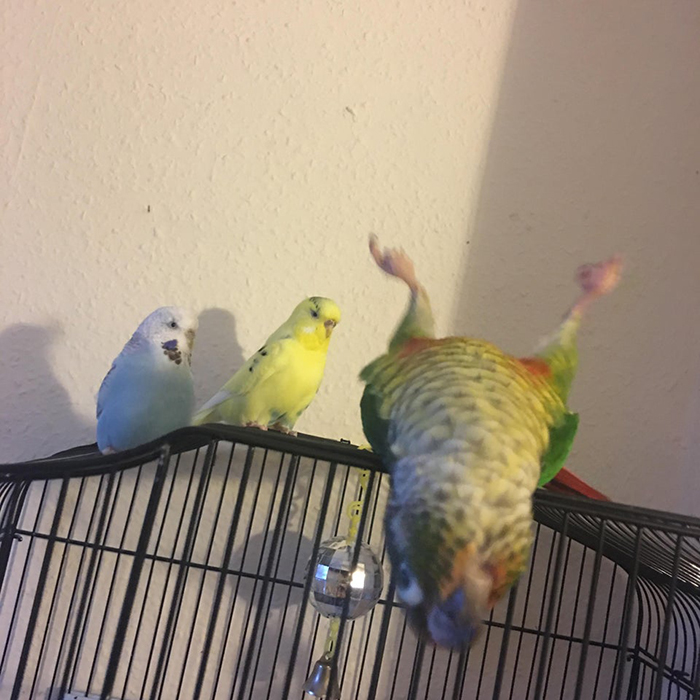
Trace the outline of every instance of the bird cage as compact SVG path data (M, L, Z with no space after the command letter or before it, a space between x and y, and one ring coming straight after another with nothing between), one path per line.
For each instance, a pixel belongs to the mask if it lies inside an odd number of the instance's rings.
M0 466L0 697L4 699L235 700L303 698L312 693L351 700L428 699L700 699L700 520L538 490L534 498L536 536L527 572L491 614L480 637L466 651L437 649L415 637L397 600L384 549L383 516L389 481L374 454L342 442L222 426L182 429L163 440L120 455L100 456L90 446L29 463ZM334 559L344 538L350 584L324 590L320 578L339 573Z

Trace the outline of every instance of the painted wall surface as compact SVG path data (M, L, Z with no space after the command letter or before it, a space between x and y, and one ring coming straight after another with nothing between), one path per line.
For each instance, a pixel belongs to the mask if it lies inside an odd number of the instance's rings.
M700 294L700 75L694 67L700 65L700 5L688 2L523 2L518 4L491 131L479 199L473 208L472 243L456 301L455 330L486 336L517 352L526 352L531 343L554 326L573 293L572 272L581 260L597 260L616 250L624 254L627 266L625 280L614 296L597 303L580 337L580 369L570 403L581 415L581 426L568 467L619 501L700 515L700 333L698 323Z
M571 275L578 264L620 250L629 261L626 282L613 298L600 302L581 336L582 368L572 401L583 417L571 468L618 500L697 513L700 365L697 308L700 297L700 73L700 6L688 0L567 3L530 0L344 3L324 0L174 2L7 0L3 3L3 105L0 252L0 461L29 459L94 439L94 397L111 362L142 317L161 304L187 304L202 313L194 361L198 400L207 399L305 295L333 296L345 314L333 340L323 389L298 426L303 431L360 441L358 370L381 351L405 303L404 291L375 270L366 249L367 233L375 230L386 244L401 244L411 253L431 294L440 331L484 335L515 352L526 352L555 325L575 295Z

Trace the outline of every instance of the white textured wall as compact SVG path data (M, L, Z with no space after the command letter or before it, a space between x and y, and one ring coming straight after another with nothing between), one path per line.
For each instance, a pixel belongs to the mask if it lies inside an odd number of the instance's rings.
M366 252L366 234L373 229L388 243L401 242L416 258L438 313L440 330L485 334L515 351L524 351L553 326L572 299L571 271L580 262L619 250L629 257L629 280L614 298L600 303L582 341L583 366L573 403L584 412L573 468L619 499L698 512L697 499L685 498L700 473L690 445L697 445L698 343L700 180L699 11L687 0L572 3L530 0L350 3L326 0L122 2L6 0L3 4L3 117L0 249L0 444L2 461L32 458L93 438L94 397L108 365L140 319L160 304L186 304L204 312L194 362L199 398L206 400L304 295L319 294L335 298L345 314L334 338L323 391L299 425L300 430L360 440L357 371L382 349L404 303L403 292L375 271Z
M446 328L465 258L462 245L478 188L509 31L512 2L485 11L479 3L343 3L324 0L288 2L56 2L23 0L6 4L5 42L7 137L3 152L2 291L2 440L3 460L38 456L92 437L94 396L111 361L142 316L162 303L188 304L208 312L200 332L194 363L199 397L206 400L241 362L241 350L250 354L305 295L318 294L336 298L345 316L333 340L324 389L299 427L307 431L360 439L358 369L381 349L404 301L398 285L389 285L373 267L365 246L369 230L381 232L389 243L401 240L419 258ZM427 242L439 234L438 250Z
M491 132L481 193L473 209L470 254L458 295L457 331L483 334L516 352L526 352L531 342L554 325L573 296L572 272L580 261L598 259L618 250L626 257L626 278L614 296L597 302L581 335L581 364L570 405L581 413L581 424L569 467L618 500L700 515L700 190L700 4L694 2L643 0L577 2L524 0L517 7Z

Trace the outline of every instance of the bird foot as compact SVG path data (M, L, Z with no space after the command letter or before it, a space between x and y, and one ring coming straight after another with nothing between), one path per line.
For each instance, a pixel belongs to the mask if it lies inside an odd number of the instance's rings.
M400 249L387 249L381 250L379 244L377 235L371 234L369 243L370 251L375 261L380 268L388 274L397 278L405 282L413 292L418 290L420 286L417 280L414 266L412 261L404 251Z
M297 436L297 432L293 430L288 428L280 423L276 423L272 425L271 424L270 429L286 434L293 436Z
M247 423L246 422L245 427L247 427L256 428L261 430L266 431L268 430L268 426L252 421Z
M575 307L581 308L591 301L612 291L617 285L620 279L622 271L622 259L617 255L608 260L594 264L583 265L577 270L576 278L583 292L581 296Z

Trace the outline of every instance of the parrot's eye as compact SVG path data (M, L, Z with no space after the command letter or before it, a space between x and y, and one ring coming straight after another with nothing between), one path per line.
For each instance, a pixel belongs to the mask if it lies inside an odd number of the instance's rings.
M311 310L311 313L312 317L317 318L319 317L319 315L318 311L315 310Z
M178 325L176 321L172 321L168 324L169 326L169 327L173 329L177 328L177 324Z

